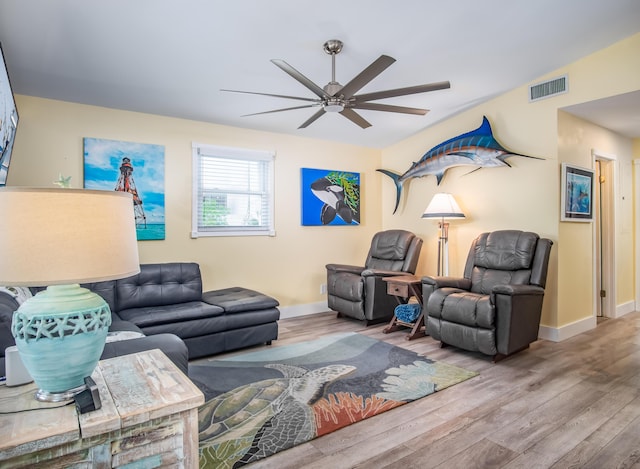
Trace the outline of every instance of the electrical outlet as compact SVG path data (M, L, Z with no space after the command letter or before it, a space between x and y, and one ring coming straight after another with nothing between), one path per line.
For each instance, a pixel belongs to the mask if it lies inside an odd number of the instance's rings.
M326 294L327 292L327 285L325 284L321 284L320 287L320 294Z

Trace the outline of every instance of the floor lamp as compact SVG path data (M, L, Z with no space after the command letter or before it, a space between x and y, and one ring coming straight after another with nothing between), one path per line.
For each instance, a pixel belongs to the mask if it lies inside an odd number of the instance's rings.
M448 248L448 233L449 223L444 219L461 218L465 218L465 216L451 194L447 193L436 193L423 213L422 218L432 218L439 219L439 225L440 233L438 241L438 255L437 276L445 275L449 275Z

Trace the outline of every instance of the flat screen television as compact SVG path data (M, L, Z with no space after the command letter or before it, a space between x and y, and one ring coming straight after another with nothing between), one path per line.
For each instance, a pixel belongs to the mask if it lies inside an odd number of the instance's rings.
M19 118L11 85L1 44L0 45L0 137L0 186L5 186L7 178L15 136Z

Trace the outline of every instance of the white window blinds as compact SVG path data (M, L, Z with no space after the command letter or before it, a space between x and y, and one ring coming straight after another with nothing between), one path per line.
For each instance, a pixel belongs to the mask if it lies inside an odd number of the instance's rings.
M207 236L219 236L274 235L273 196L273 179L274 153L213 146L193 143L193 208L192 237Z

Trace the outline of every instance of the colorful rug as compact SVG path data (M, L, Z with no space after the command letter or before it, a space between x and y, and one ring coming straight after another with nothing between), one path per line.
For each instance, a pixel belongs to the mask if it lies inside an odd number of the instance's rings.
M433 393L477 375L477 373L434 361L410 351L355 333L334 335L304 343L271 348L189 367L189 376L205 394L205 403L199 411L200 468L233 468L247 464Z

